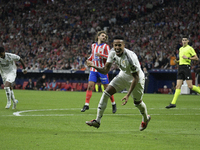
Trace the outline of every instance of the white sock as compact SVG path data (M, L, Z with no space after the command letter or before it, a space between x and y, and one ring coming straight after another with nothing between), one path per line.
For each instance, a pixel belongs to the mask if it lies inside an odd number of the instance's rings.
M115 102L115 101L110 104L114 105L117 104Z
M85 105L89 106L89 103L85 103Z
M6 93L7 99L7 105L11 105L11 94L10 87L4 87Z
M10 90L11 94L11 98L14 103L15 103L15 98L13 90Z
M139 104L135 104L135 105L139 110L143 117L142 120L143 122L147 122L148 118L147 107L146 109L146 105L143 101Z
M97 115L96 119L98 123L99 122L100 124L101 120L101 119L103 115L105 108L106 110L108 100L111 95L105 91L104 91L101 97L100 101L98 105L97 111Z

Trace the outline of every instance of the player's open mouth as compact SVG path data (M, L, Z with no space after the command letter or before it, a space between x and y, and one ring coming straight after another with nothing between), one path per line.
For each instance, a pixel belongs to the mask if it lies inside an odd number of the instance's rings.
M121 53L121 49L116 50L118 49L115 50L116 54L120 54Z

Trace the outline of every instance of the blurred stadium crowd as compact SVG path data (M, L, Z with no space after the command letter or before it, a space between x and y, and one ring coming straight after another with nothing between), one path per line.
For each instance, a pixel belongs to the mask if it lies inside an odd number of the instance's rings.
M28 69L41 71L48 70L57 70L61 69L70 70L88 70L85 61L91 53L91 45L94 41L94 37L97 31L102 30L107 30L109 37L108 43L112 49L112 37L117 34L123 35L127 42L126 47L132 50L138 55L141 65L149 70L153 68L157 68L176 69L174 59L178 57L178 50L181 46L181 35L185 34L189 35L193 47L199 56L200 46L200 0L109 0L111 1L103 0L0 0L0 45L4 46L6 51L20 55L24 59ZM193 69L197 66L199 62L193 62ZM117 69L114 64L112 69Z

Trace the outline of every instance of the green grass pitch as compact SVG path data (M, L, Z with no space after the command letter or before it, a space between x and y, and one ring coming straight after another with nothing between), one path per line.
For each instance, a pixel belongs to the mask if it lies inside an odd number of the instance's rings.
M139 131L139 124L140 126L142 116L140 115L138 110L133 104L132 98L130 96L128 103L124 106L121 105L121 99L125 94L118 93L114 95L118 109L116 114L112 114L111 103L109 101L101 122L101 125L99 129L86 125L85 121L91 120L96 118L96 109L102 93L93 93L90 103L90 109L84 113L80 111L84 104L85 100L85 92L72 92L50 91L36 91L14 90L15 96L19 101L16 110L9 109L5 109L6 101L5 90L0 90L0 150L84 150L143 150L167 150L171 149L176 150L195 150L200 148L200 97L197 95L180 95L177 104L177 108L171 109L165 109L165 106L171 102L173 95L151 94L145 94L143 99L147 106L148 112L152 118L147 128L143 131Z

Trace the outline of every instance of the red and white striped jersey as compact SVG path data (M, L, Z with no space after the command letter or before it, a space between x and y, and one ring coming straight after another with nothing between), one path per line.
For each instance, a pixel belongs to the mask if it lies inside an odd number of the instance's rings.
M109 45L108 45L104 43L103 43L99 45L96 43L95 43L91 45L92 52L89 58L87 59L93 62L95 66L100 67L104 67L105 64L109 53L110 52L110 48ZM91 66L90 71L98 72L97 70L92 67ZM101 55L100 57L95 55L96 53L100 53Z

